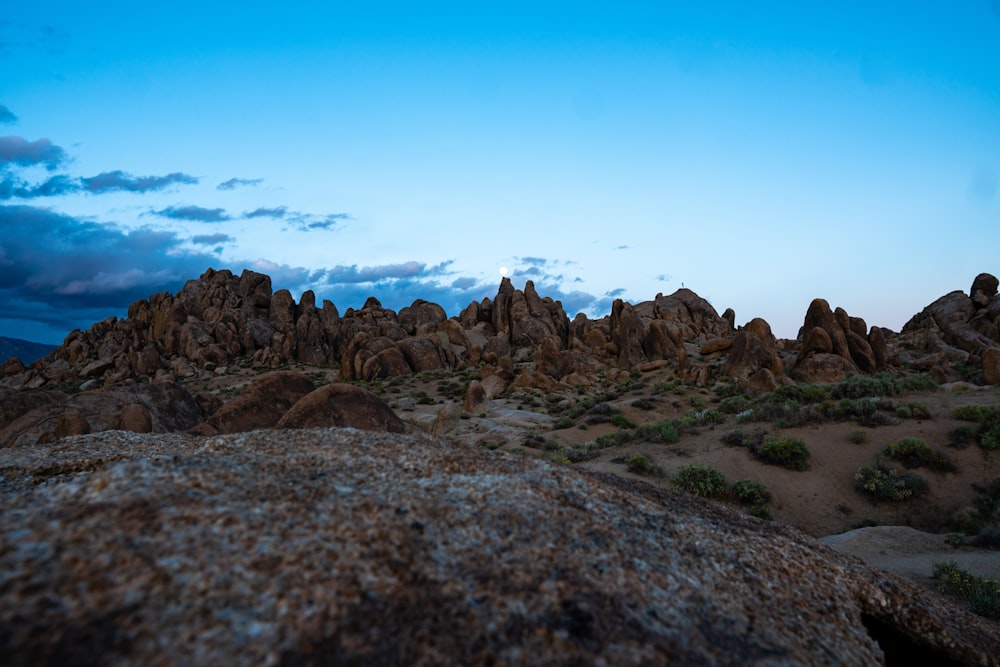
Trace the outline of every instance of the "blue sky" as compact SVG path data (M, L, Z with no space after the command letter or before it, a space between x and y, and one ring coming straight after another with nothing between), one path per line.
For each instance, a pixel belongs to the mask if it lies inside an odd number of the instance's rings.
M636 303L685 286L736 314L738 323L764 316L779 336L794 338L811 298L822 297L871 323L897 330L927 303L953 289L967 289L977 272L1000 272L1000 0L958 0L954 2L469 3L189 2L137 6L133 3L5 3L0 16L0 335L59 343L68 331L123 312L133 300L178 288L210 267L271 273L275 289L312 290L344 310L374 295L396 310L420 297L440 303L453 315L471 301L494 296L502 271L563 302L569 314L605 315L616 296Z

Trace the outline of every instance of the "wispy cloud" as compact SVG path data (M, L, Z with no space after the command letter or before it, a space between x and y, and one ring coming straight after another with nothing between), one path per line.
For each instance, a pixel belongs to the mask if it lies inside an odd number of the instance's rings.
M351 215L344 213L337 213L333 214L319 215L300 213L289 213L288 219L293 222L298 230L306 232L310 231L331 230L337 227L342 221L351 219Z
M617 298L623 295L627 291L623 288L616 288L605 293L605 296L612 298Z
M179 172L175 172L162 176L135 176L120 170L109 172L105 172L93 177L80 179L82 186L86 191L96 194L111 191L123 191L139 193L162 190L174 185L193 185L199 183L199 178Z
M216 234L196 235L190 239L193 244L202 245L215 245L234 242L235 238L223 233L214 233Z
M249 212L243 214L243 218L250 219L264 217L279 219L284 218L287 213L287 206L280 206L273 208L267 208L261 207Z
M211 209L192 205L188 206L172 206L153 212L158 216L174 219L200 222L213 223L226 221L231 219L224 209L220 208Z
M56 196L78 191L80 187L77 181L64 175L55 175L39 185L32 186L23 181L9 177L0 181L0 201L14 198L29 199Z
M12 165L25 166L43 165L51 171L55 169L67 159L67 153L63 149L45 138L34 141L30 141L18 136L11 135L0 137L0 170Z
M12 124L17 122L18 118L8 107L4 105L0 105L0 124Z
M232 178L217 185L217 190L232 190L240 186L251 187L255 187L264 181L260 178L253 179L237 178Z

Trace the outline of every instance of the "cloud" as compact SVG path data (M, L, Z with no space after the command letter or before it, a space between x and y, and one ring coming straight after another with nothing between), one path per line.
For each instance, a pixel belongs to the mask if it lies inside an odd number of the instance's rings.
M0 105L0 124L12 124L17 122L18 118L9 108L4 105Z
M63 149L44 138L32 142L18 136L10 136L0 137L0 170L10 165L26 166L43 165L51 171L56 168L67 159L67 154Z
M660 274L655 277L657 281L664 282L668 282L673 279L670 275L666 274Z
M339 213L323 215L318 215L299 213L293 213L289 215L289 219L295 223L297 229L304 232L322 230L333 230L341 221L351 219L351 215L344 213Z
M605 293L605 296L613 298L617 298L622 296L626 291L624 288L618 288L609 291Z
M123 191L139 193L162 190L172 185L191 185L199 183L199 178L178 172L174 172L163 176L149 176L137 177L119 170L104 172L93 177L80 179L83 188L90 193L96 194L111 191Z
M264 217L279 219L284 218L287 212L287 206L280 206L273 208L258 208L254 210L243 214L243 218L250 219Z
M14 198L29 199L62 195L78 191L80 187L77 181L64 175L57 175L36 186L30 186L26 182L12 178L6 178L0 182L0 201Z
M182 220L211 223L227 221L231 219L224 209L220 208L210 209L192 205L190 206L170 207L154 212L157 215L168 218Z
M147 228L128 231L111 224L71 217L48 209L25 205L0 206L0 265L0 310L5 318L40 323L64 332L88 326L111 315L122 315L129 304L157 292L179 290L187 279L198 276L218 259L207 254L185 250L185 241L173 232Z
M224 243L230 243L236 240L232 237L223 233L214 233L216 234L198 235L194 236L190 239L192 244L203 245L216 245Z
M476 279L468 277L463 277L455 280L451 283L451 287L457 290L466 290L474 287L477 283Z
M260 178L253 179L233 178L217 185L217 190L232 190L240 186L255 187L264 181Z
M326 281L333 283L352 283L379 282L387 279L410 278L425 275L426 264L414 261L402 263L358 268L357 265L346 266L340 265L326 271Z

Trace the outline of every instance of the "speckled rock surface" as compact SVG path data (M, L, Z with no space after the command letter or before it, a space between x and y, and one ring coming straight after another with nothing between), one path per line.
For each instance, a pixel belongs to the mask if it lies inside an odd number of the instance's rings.
M554 664L870 665L884 662L877 638L898 657L915 650L921 664L995 664L1000 650L997 628L934 595L827 548L794 530L754 520L710 503L618 478L591 475L526 457L455 446L431 438L330 429L298 431L262 431L224 436L144 435L112 431L0 452L0 647L6 665L83 664L147 665L470 664Z

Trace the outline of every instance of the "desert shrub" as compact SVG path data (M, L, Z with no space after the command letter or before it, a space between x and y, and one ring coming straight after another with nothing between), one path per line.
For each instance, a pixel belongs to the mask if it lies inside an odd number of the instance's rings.
M980 437L979 443L982 448L988 450L995 450L1000 449L1000 424L995 424L986 430Z
M693 395L688 398L688 403L690 407L701 410L705 408L705 402L699 395Z
M697 463L679 468L676 475L671 480L672 484L676 489L704 497L718 497L725 494L727 485L724 475L719 471L709 466Z
M643 425L637 428L635 432L635 440L642 442L658 442L667 444L679 442L680 436L675 424L667 420L655 423Z
M802 385L794 384L796 385L784 385L779 387L764 398L768 402L783 403L789 401L800 403L804 402L805 391Z
M643 454L635 454L628 458L626 464L629 471L637 474L646 475L650 475L658 477L665 477L665 472L662 467L655 463Z
M872 428L880 426L894 425L899 423L898 419L884 412L877 411L857 417L857 424Z
M764 505L770 501L772 496L770 492L762 482L754 480L743 479L734 482L731 489L734 498L741 504L751 506Z
M919 403L913 402L909 402L896 407L896 413L900 418L909 419L930 419L931 415L930 410L925 406Z
M1000 419L1000 406L990 406L966 405L964 406L959 406L953 409L953 415L956 419L981 423L991 422L995 419Z
M925 491L927 487L926 482L918 476L913 474L901 475L896 471L885 467L881 464L860 467L855 475L856 489L860 492L875 500L882 500L901 501Z
M558 430L570 428L575 424L573 418L567 415L563 415L556 422L553 426L553 430Z
M858 398L884 396L891 396L899 393L895 382L890 374L883 372L875 375L851 375L838 383L830 387L831 395L835 398Z
M649 398L639 398L631 403L631 406L645 411L651 410L655 408L655 404L653 400Z
M901 462L907 468L927 467L933 470L944 471L955 471L955 466L947 457L927 444L924 440L913 437L905 437L885 447L881 452L884 456Z
M759 460L765 463L782 467L791 470L801 471L807 469L810 456L810 452L803 441L796 438L787 437L782 439L772 438L766 438L762 444L751 448L751 453Z
M799 405L796 401L778 402L768 400L759 404L754 410L751 417L751 421L766 421L777 422L786 418L791 414L798 410Z
M751 408L751 404L749 400L741 395L724 398L720 403L718 409L722 412L728 414L736 414Z
M712 391L721 399L723 399L740 396L744 396L744 389L737 384L733 383L728 383L717 387Z
M620 429L631 429L635 428L635 424L628 420L625 416L620 413L616 413L610 416L610 423Z
M961 568L955 562L934 562L933 567L933 578L940 580L939 591L963 601L975 614L992 619L1000 619L1000 582L976 576Z
M934 391L938 389L938 385L931 376L925 373L905 377L897 380L896 385L900 392L919 391Z
M620 430L597 437L595 440L596 445L602 449L623 445L631 441L634 436L632 430Z
M861 429L856 429L851 431L848 435L848 439L855 444L865 444L868 440L868 431Z
M975 425L969 424L964 424L949 432L949 439L948 446L957 449L963 449L971 444L977 442L978 429Z
M750 432L745 432L740 429L735 429L727 432L721 438L722 442L727 445L751 448L758 447L763 443L767 433L763 428L758 428Z
M740 429L735 429L728 431L720 438L723 443L732 446L744 446L744 440L746 436L744 434Z
M770 521L773 517L769 509L766 505L755 505L746 510L748 514L757 518Z
M789 412L786 416L775 421L775 425L781 428L791 428L814 424L823 423L825 420L825 416L820 408L814 405L806 405Z

